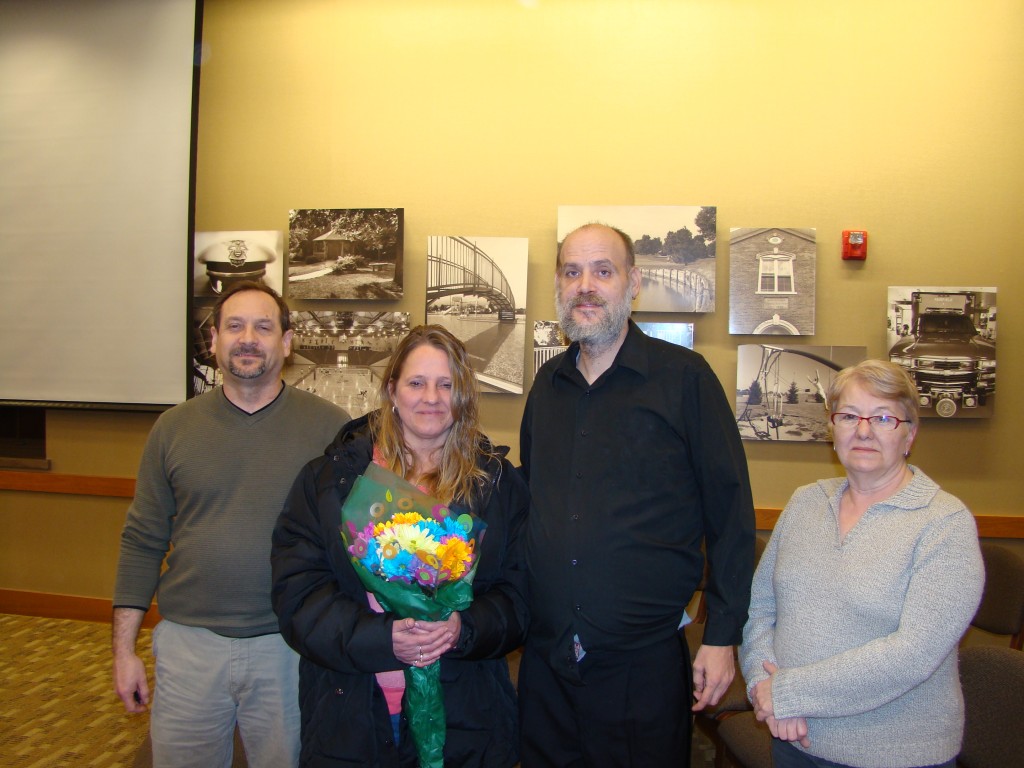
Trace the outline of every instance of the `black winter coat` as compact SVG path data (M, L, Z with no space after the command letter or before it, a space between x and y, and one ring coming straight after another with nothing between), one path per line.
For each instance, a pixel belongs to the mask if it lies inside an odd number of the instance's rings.
M272 555L273 603L284 638L300 655L301 767L358 765L403 768L417 765L416 753L403 715L397 749L385 697L374 676L377 672L404 668L391 651L393 614L374 612L368 605L365 590L351 564L340 531L342 506L353 483L373 459L371 438L366 416L346 424L324 456L307 464L295 482L274 530ZM499 449L500 460L481 457L492 480L472 509L488 526L481 545L472 605L461 614L462 630L457 645L440 660L447 718L445 766L506 768L518 762L518 710L505 656L523 643L527 627L526 576L522 542L529 492L520 475L504 457L508 449Z

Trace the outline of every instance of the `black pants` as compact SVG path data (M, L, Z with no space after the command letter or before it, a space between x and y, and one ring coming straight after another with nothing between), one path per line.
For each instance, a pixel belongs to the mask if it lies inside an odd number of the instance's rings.
M830 761L804 753L791 743L772 738L771 752L773 765L777 768L851 768L847 765ZM955 768L956 760L952 758L950 761L937 765L925 766L921 768Z
M617 653L589 652L579 664L581 685L557 675L545 660L527 644L521 663L519 685L522 743L521 768L688 768L690 755L692 680L690 656L681 630L677 636L638 651Z

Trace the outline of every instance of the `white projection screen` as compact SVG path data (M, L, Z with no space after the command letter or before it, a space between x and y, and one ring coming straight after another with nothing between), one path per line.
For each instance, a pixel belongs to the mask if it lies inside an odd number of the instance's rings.
M198 0L3 0L0 4L0 386L0 400L71 406L155 406L184 401L187 383L187 284L192 200L193 80Z

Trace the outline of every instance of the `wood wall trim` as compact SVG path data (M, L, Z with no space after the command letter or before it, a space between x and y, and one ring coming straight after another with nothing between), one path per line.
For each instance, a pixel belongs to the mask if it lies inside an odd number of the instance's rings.
M975 515L980 537L985 538L997 538L1024 539L1024 517L985 515Z
M781 514L782 510L777 508L755 508L756 526L757 530L762 530L769 531L773 529L778 519Z
M23 471L0 471L0 490L10 490L77 495L103 496L121 498L133 498L135 491L135 479L110 477L59 474Z
M10 490L79 495L105 496L119 498L134 498L135 478L121 478L0 470L0 490ZM980 537L993 538L1024 539L1024 516L975 515ZM782 510L778 508L756 508L756 526L758 530L772 530Z
M0 613L62 619L111 623L112 601L107 599L57 594L0 589ZM142 626L151 629L161 619L155 604L145 615Z
M995 538L1024 539L1024 516L974 515L980 538ZM773 529L780 515L782 510L777 508L756 508L756 529L769 531Z

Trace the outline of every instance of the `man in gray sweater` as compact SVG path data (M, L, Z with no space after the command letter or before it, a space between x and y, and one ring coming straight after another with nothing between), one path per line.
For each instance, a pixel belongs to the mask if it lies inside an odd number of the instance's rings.
M250 767L296 765L299 745L298 656L282 641L270 602L270 536L286 496L301 467L322 452L349 417L341 408L283 383L280 375L292 341L287 304L272 290L258 283L237 283L215 305L212 347L223 376L223 386L170 409L159 417L144 448L134 497L123 531L113 605L113 673L115 690L129 712L144 712L151 701L145 666L135 648L144 615L156 593L162 618L153 635L157 685L152 699L151 733L154 766L230 766L234 730L237 723Z

